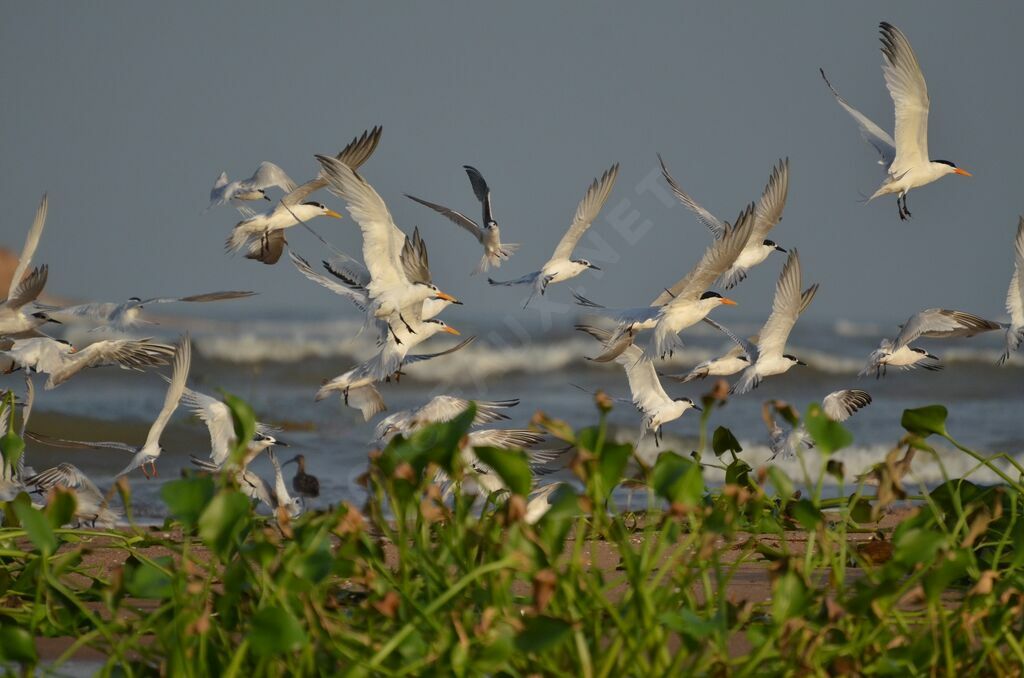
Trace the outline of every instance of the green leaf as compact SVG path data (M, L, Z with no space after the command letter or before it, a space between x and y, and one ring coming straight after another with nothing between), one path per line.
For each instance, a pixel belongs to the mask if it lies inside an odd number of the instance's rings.
M948 412L944 406L938 405L933 405L920 408L905 410L902 415L901 424L907 431L917 436L926 437L932 434L936 434L944 437L948 435L946 429L946 423Z
M124 567L124 580L125 590L132 596L145 599L168 599L173 595L172 579L165 571L147 562L139 560L132 556L126 560ZM175 566L171 557L160 557L153 560L165 569L173 571Z
M532 474L525 453L520 450L503 449L491 447L473 448L476 456L499 475L511 492L525 497L530 491L532 484Z
M526 619L524 629L517 635L515 643L518 650L528 653L542 653L554 647L558 644L567 639L572 629L571 624L564 620L546 616L539 616Z
M923 579L923 587L929 602L937 603L942 593L946 591L952 582L963 577L972 563L970 553L965 549L958 549L954 552L939 560Z
M9 625L2 625L0 629L0 660L30 664L35 664L38 659L33 637L25 628Z
M727 466L725 477L726 484L734 484L744 486L750 485L749 474L752 469L748 463L741 459L736 459Z
M597 475L600 479L602 492L606 495L611 492L618 483L622 480L625 469L630 459L633 455L633 446L627 443L620 444L609 442L605 442L597 463Z
M777 578L773 585L772 606L772 615L775 622L779 625L791 618L801 615L806 609L811 597L805 584L797 572L790 570Z
M171 516L182 523L187 528L192 528L197 522L199 517L214 495L215 487L213 479L208 476L203 476L172 481L165 483L161 489L161 494Z
M904 565L910 566L919 563L931 562L946 540L946 536L942 532L920 528L913 528L905 531L895 531L893 539L894 552L893 560Z
M804 421L805 428L811 436L817 449L825 455L829 455L850 445L853 441L853 436L843 425L826 417L819 403L812 403L807 410Z
M472 403L465 411L450 421L431 424L407 437L397 436L385 450L381 460L381 468L390 475L401 463L409 463L420 476L429 463L434 463L450 475L454 472L462 438L466 435L476 414L476 406Z
M249 499L240 492L232 490L224 490L217 494L203 512L198 521L198 532L201 539L215 552L224 555L233 542L235 538L246 526L246 518L251 508Z
M9 432L0 437L0 454L2 454L2 460L9 470L16 468L18 461L23 455L25 448L25 443L20 437L12 432Z
M677 612L673 611L666 611L657 618L659 622L671 630L697 641L701 641L713 635L721 629L722 625L719 618L707 619L701 616L694 611L687 608L683 608Z
M736 454L742 451L742 447L732 432L723 426L719 426L714 430L712 441L712 447L716 456L720 456L726 452L731 452Z
M298 650L306 643L307 639L305 631L289 610L281 607L273 606L259 609L251 620L251 628L248 635L249 643L256 655L267 656Z
M34 508L28 503L15 501L14 509L22 527L26 530L31 541L44 556L50 555L56 551L58 544L56 537L48 521L42 512Z
M775 489L778 496L785 500L791 499L795 491L794 487L787 475L776 466L771 466L768 471L768 477Z
M56 488L48 501L44 511L49 523L52 528L58 528L71 522L77 505L77 499L74 492L60 488Z
M864 498L858 498L850 507L850 519L861 524L871 522L872 514L872 507L870 501Z
M657 494L671 503L680 503L691 506L699 504L704 492L704 483L700 465L671 452L665 452L658 456L651 476L652 484Z
M821 511L808 499L802 499L790 505L788 509L794 520L806 530L810 531L814 529L822 522L823 518Z

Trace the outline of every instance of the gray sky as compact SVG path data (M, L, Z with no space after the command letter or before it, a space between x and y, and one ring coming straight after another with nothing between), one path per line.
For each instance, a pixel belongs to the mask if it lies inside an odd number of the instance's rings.
M406 192L479 215L461 164L474 164L489 179L504 239L524 245L495 277L513 277L539 268L563 233L588 182L616 160L623 165L618 183L594 231L610 249L586 239L578 252L603 265L603 276L577 279L591 297L611 305L641 305L687 270L709 241L704 228L678 206L668 207L643 186L661 151L679 182L721 218L730 220L759 193L774 161L788 154L792 165L788 206L774 239L801 252L806 280L823 283L809 314L818 318L898 319L935 304L998 316L1011 270L1011 238L1022 210L1020 36L1024 21L1021 2L699 3L644 3L448 3L444 12L432 3L103 3L19 3L6 6L0 29L0 156L1 244L19 249L40 194L50 191L50 217L37 260L51 264L51 291L104 300L244 287L263 293L249 310L269 310L298 302L309 309L338 308L328 293L315 289L285 261L272 268L223 254L223 242L238 216L228 208L200 215L218 172L244 177L264 158L279 163L300 182L313 175L316 152L333 152L374 123L384 125L383 143L363 171L406 231L419 224L428 242L436 282L477 309L514 310L520 293L469 277L481 248L452 224L401 196ZM892 197L861 206L858 193L871 194L883 177L875 156L820 81L820 65L848 100L888 130L893 110L882 80L876 23L886 19L906 31L921 61L931 95L930 153L974 172L976 178L949 177L909 195L913 221L900 223ZM782 259L775 256L735 292L745 314L764 315ZM337 245L359 254L358 228L348 219L314 222ZM650 228L631 244L606 218L611 211L621 219L650 220ZM318 258L320 245L300 229L289 238L297 252ZM566 284L550 291L559 302L570 299ZM342 203L324 192L321 199L338 208Z

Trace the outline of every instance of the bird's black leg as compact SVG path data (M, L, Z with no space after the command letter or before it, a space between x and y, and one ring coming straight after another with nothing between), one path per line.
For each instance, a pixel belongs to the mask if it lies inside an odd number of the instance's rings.
M912 216L907 205L907 195L905 192L903 195L903 211L905 215L908 219Z
M388 328L395 341L397 345L401 345L403 343L399 338L390 323L388 323Z
M405 326L407 330L410 334L416 334L416 333L409 324L404 318L400 312L399 317L405 325Z

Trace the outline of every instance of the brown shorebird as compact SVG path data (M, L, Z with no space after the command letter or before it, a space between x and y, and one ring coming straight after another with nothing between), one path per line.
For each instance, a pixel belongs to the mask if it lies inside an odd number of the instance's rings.
M319 496L320 490L320 484L318 478L305 472L305 460L304 455L299 454L284 464L297 463L298 467L297 471L292 480L292 486L295 492L304 498L315 498Z

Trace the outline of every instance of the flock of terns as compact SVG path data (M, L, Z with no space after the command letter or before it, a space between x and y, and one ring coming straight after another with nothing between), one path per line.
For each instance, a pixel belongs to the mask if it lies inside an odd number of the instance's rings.
M47 445L115 449L131 456L120 477L138 470L148 477L157 473L161 434L181 402L208 426L211 445L209 459L192 458L198 469L231 472L248 495L273 509L297 516L320 491L317 479L306 472L302 455L293 458L299 469L289 490L273 448L284 446L273 427L260 422L241 462L230 459L236 440L227 403L187 387L192 348L187 334L174 346L146 339L109 339L78 348L42 332L47 323L85 324L124 333L151 324L141 313L154 304L222 301L247 297L253 292L237 291L60 307L37 302L47 280L47 266L30 267L48 212L44 195L0 313L0 369L26 371L26 390L21 413L21 436ZM210 208L230 204L243 214L226 241L226 249L271 266L279 261L287 245L286 230L302 224L330 250L321 272L292 250L288 256L301 275L351 302L365 317L366 328L376 334L378 349L372 358L321 384L316 400L337 394L368 421L387 410L378 385L398 379L411 364L455 353L473 341L474 336L432 354L412 350L437 333L460 334L438 317L448 306L462 303L432 283L426 244L417 228L411 235L398 228L381 196L359 172L382 139L378 126L360 135L336 155L317 155L317 176L299 186L276 164L263 162L249 179L231 181L222 173L212 188ZM717 218L684 191L659 155L663 176L674 194L709 230L713 238L694 268L643 306L612 309L572 292L589 317L576 326L599 342L594 362L615 362L624 367L634 405L642 415L641 440L650 433L659 445L663 426L697 407L690 398L668 396L655 366L681 346L680 333L702 321L718 329L735 344L734 348L683 373L663 376L677 382L739 374L730 391L738 396L804 362L785 350L790 332L817 292L817 283L805 287L798 250L783 248L767 236L782 218L789 186L789 159L775 164L760 199L742 209L732 223ZM113 365L135 370L172 364L164 405L142 443L57 440L26 429L35 392L30 374L47 374L46 389L57 387L86 368ZM906 36L893 25L880 23L885 82L895 107L895 133L891 136L844 100L821 71L832 94L880 154L886 177L870 199L895 193L901 220L910 218L906 193L949 174L971 175L948 161L929 159L927 145L928 94L921 69ZM1005 304L1011 322L999 323L961 311L933 307L910 316L894 339L883 339L860 374L883 376L888 368L940 370L937 357L911 344L920 338L966 337L989 331L1005 330L1004 362L1024 339L1024 217L1015 237L1014 269ZM487 279L491 285L528 287L524 307L553 284L565 282L597 266L571 255L613 190L620 169L616 163L591 182L550 258L534 271L510 280ZM503 411L519 401L478 402L474 426L461 451L477 485L488 492L504 489L499 477L472 454L473 446L526 449L537 477L565 465L567 449L544 449L545 437L528 429L480 428L509 418ZM24 491L43 496L58 485L77 491L79 521L112 526L120 515L100 490L71 463L37 473L25 466L23 457L5 461L0 478L0 500ZM722 293L743 283L751 269L763 263L775 252L786 254L769 316L756 336L742 338L708 315L720 306L736 304ZM408 198L449 219L477 239L484 252L473 274L500 268L520 246L502 241L487 182L475 167L463 166L481 210L480 222L454 209L407 194ZM376 424L375 437L382 445L398 434L407 435L431 423L449 420L465 410L470 401L442 394L416 409L391 414ZM323 188L340 198L362 233L362 261L339 250L309 226L316 217L342 218L340 213L308 198ZM821 402L825 415L842 421L872 401L866 391L849 389L829 393ZM787 435L772 421L768 422L774 454L789 453L806 438L798 427ZM247 469L251 461L266 451L276 474L271 483ZM556 482L542 488L527 514L536 518ZM13 399L0 413L3 430L14 429ZM267 193L276 188L285 194L275 202ZM273 205L261 212L250 206L266 201Z

